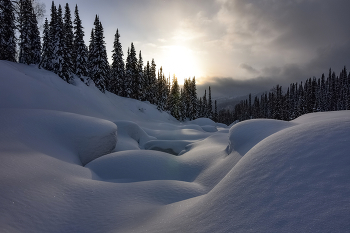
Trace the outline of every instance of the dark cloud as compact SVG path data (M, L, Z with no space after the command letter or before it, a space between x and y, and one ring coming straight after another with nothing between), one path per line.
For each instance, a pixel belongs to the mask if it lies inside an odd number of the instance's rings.
M258 71L251 66L247 64L243 63L241 65L240 63L240 68L241 68L249 72L250 73L254 74L258 74L260 72Z
M227 42L237 46L236 40L230 39L244 36L244 42L240 43L248 49L249 54L243 54L243 59L250 64L243 63L238 67L248 72L251 76L245 79L241 77L214 78L198 87L199 92L211 85L215 96L238 96L270 90L274 85L279 84L286 87L293 82L299 82L313 76L319 77L324 73L328 73L329 67L339 73L344 65L350 65L350 21L350 15L348 11L350 7L350 1L346 0L333 1L327 0L323 1L309 0L288 0L284 1L266 0L257 1L253 0L236 0L232 1L223 1L222 7L226 12L225 17L229 28L228 32L231 36ZM260 46L258 52L251 48ZM232 17L233 21L229 21L226 17ZM261 67L259 69L253 67Z

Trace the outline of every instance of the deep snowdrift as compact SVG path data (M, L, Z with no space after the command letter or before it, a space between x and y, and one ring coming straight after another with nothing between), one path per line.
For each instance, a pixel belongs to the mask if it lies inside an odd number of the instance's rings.
M69 85L52 73L29 66L0 61L0 224L0 232L346 232L350 230L350 143L350 111L308 114L290 122L271 120L252 120L236 124L230 129L206 119L199 119L186 123L180 123L166 113L160 113L154 105L116 96L110 93L102 94L93 86L87 87L76 78L76 85Z

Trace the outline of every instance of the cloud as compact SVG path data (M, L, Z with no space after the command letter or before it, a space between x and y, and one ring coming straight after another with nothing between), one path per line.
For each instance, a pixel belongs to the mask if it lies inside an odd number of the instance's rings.
M243 63L241 65L240 63L240 68L244 69L245 70L250 73L254 74L258 74L259 72L259 71L255 69L251 66L247 64Z
M220 95L237 96L262 91L267 91L276 84L287 86L293 82L299 82L313 76L320 77L322 73L327 73L330 67L338 73L344 65L350 65L350 31L346 29L350 27L350 14L347 13L350 8L350 2L346 0L333 1L327 0L323 1L307 0L291 0L285 1L267 0L258 1L250 0L218 0L217 2L220 6L214 21L224 28L223 34L214 39L217 50L221 50L221 73L211 78L203 79L199 87L201 91L209 85L213 85L213 91Z

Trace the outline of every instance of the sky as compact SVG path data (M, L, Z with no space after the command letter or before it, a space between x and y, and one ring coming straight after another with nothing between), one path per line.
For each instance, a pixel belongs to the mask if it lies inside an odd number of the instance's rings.
M104 28L108 56L111 62L112 49L115 32L118 28L124 53L124 59L126 59L127 50L133 42L137 51L141 50L143 59L145 63L154 59L158 69L162 66L165 74L171 76L175 74L181 84L183 79L195 76L199 95L203 93L203 89L211 86L213 98L240 96L269 90L277 84L287 87L290 83L303 81L311 77L319 77L331 68L338 74L343 67L350 64L350 16L348 12L350 8L350 1L346 0L195 0L98 0L69 0L69 4L72 12L77 3L85 31L85 40L88 46L89 38L95 16L97 13ZM49 19L51 1L41 0L46 6L46 14ZM68 0L56 0L55 4L65 5Z

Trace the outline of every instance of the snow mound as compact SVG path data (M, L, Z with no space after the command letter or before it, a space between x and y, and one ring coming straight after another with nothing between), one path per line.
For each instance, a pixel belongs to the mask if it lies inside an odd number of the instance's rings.
M69 113L47 110L31 110L9 109L0 111L0 118L4 127L3 129L11 133L11 135L24 143L33 147L40 151L48 151L47 147L52 143L58 144L62 147L69 149L76 157L75 159L71 155L57 154L59 155L49 154L59 159L79 164L78 158L83 165L103 155L110 153L115 147L117 140L117 126L111 122L105 120ZM8 135L3 130L3 135Z
M207 132L215 132L219 130L215 127L217 126L208 125L204 125L206 126L201 126L202 129Z
M230 128L229 135L229 144L227 148L227 153L229 154L233 151L237 152L242 156L247 153L250 149L265 138L279 131L292 126L296 124L294 123L283 121L267 119L257 119L253 120L244 121L234 125Z
M97 179L107 181L124 182L126 181L131 182L135 182L151 180L175 180L188 181L193 180L193 177L185 176L190 172L192 167L178 159L178 157L163 152L155 151L146 151L131 150L127 151L117 152L99 158L89 163L86 167L90 169L98 176Z
M228 128L228 126L226 124L222 123L216 123L216 127L222 128L226 129L224 128Z
M140 148L143 149L145 143L149 142L148 141L156 139L155 137L152 137L147 134L139 125L133 122L127 121L115 121L117 122L113 122L118 126L118 142L116 146L115 151L134 150L139 150Z
M201 126L205 126L207 125L214 126L215 128L216 124L216 123L210 119L208 118L198 118L194 120L187 122L190 124L195 124Z
M213 189L206 195L166 206L156 218L148 225L143 228L151 232L309 232L347 232L350 228L349 216L350 212L350 188L349 184L350 170L350 143L350 111L345 112L319 113L293 120L294 125L286 128L277 121L266 122L278 129L285 128L265 138L252 148ZM141 227L133 232L142 232Z
M179 155L180 152L184 150L185 150L186 146L194 142L193 140L151 140L144 145L144 149L148 150L152 150L161 151L175 155Z

